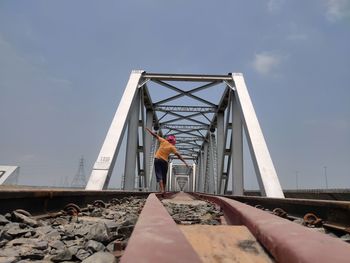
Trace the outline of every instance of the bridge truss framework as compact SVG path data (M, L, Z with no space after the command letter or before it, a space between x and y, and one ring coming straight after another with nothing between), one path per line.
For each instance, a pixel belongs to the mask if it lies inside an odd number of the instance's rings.
M172 178L180 178L181 187L185 184L184 178L188 177L191 191L219 194L224 194L228 188L229 176L231 176L233 195L243 195L244 180L243 159L243 130L245 135L259 185L262 195L270 197L284 197L282 190L252 103L242 73L231 73L227 75L162 74L149 73L139 70L134 70L131 74L123 95L94 166L86 190L98 190L107 189L125 132L126 142L126 153L124 174L122 184L125 190L141 189L155 191L156 187L153 168L154 154L157 147L157 140L145 133L145 127L158 131L163 136L171 134L177 136L177 142L176 146L181 155L191 163L191 168L185 171L171 158L168 175ZM150 86L157 86L176 93L154 102L150 90ZM218 102L213 102L207 95L220 84L224 89ZM176 170L181 170L180 176L176 176ZM190 82L196 88L188 87Z

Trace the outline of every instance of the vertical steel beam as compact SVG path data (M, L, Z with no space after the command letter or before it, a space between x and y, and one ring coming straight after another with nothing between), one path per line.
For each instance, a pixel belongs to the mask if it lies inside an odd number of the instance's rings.
M174 191L178 191L179 189L177 178L178 177L175 173L174 180Z
M145 99L144 92L145 86L141 86L140 94L141 120L141 130L142 146L142 169L140 174L139 172L139 176L141 183L139 183L139 188L143 190L147 187L146 172L146 166L147 168L146 160L145 141L145 137L147 136L145 132L146 123L145 110ZM138 159L140 159L141 153L141 151L138 151Z
M133 190L135 187L135 169L137 154L138 154L137 149L138 144L137 144L139 132L138 127L139 129L139 124L140 102L140 92L138 92L132 105L131 110L130 116L128 122L127 144L126 147L125 168L124 172L125 174L125 179L124 190Z
M169 185L170 171L170 166L168 162L168 168L166 176L166 181L164 190L167 191Z
M172 184L173 186L173 162L170 162L169 166L169 170L168 175L169 173L168 183L167 183L168 185L168 189L169 191L173 191L172 186L173 188Z
M151 172L150 171L150 176L149 191L156 191L159 186L157 183L155 174L154 163L154 156L157 150L158 150L159 144L157 139L152 137L152 142L153 146L151 146L151 148L153 147L154 148L152 152L152 149L151 152L147 154L150 155L151 161L152 164L151 164L153 168Z
M232 129L231 110L232 106L231 105L232 95L233 93L231 89L228 93L228 100L226 110L226 116L224 134L224 149L222 164L222 173L226 175L224 176L223 174L220 184L220 194L225 194L227 190L227 187L229 178L230 170L231 156L231 152L227 155L226 149L229 132L229 129ZM229 146L231 150L232 135L229 139L230 141Z
M200 192L204 192L204 184L206 176L206 156L205 151L206 151L205 149L201 151L201 170L200 179L199 190Z
M231 175L232 173L232 195L243 195L244 190L243 173L243 143L242 122L239 107L234 94L231 95L232 123L232 144L231 148L232 168Z
M138 85L143 71L138 70L134 70L131 74L128 82L118 107L114 117L94 166L90 177L85 190L98 190L107 189L109 182L115 163L119 150L121 144L123 139L124 132L126 127L130 109L133 102L136 94L138 90Z
M198 168L197 171L198 175L197 176L196 191L200 192L201 191L201 187L200 187L202 179L202 168L203 170L202 163L202 150L199 150L199 151L197 159Z
M154 174L150 173L151 162L150 164L152 158L150 154L151 152L152 137L150 134L146 134L144 137L144 149L145 169L145 185L148 186L150 181L151 176ZM151 130L152 130L153 122L153 114L154 114L152 110L146 110L146 127ZM147 131L143 131L144 134Z
M215 195L216 191L215 187L216 183L215 181L216 179L215 173L216 157L214 156L216 153L216 151L214 149L214 144L215 136L212 135L212 133L209 137L209 142L210 140L209 147L209 164L208 187L208 193L214 193Z
M218 112L217 117L217 137L216 135L217 141L217 163L218 161L217 168L218 166L217 173L217 180L218 178L217 184L217 188L216 193L222 193L221 185L223 174L224 154L226 140L225 136L224 123L224 112L222 111L223 112Z
M203 168L202 187L202 191L200 192L207 192L207 187L206 187L208 183L207 180L208 182L208 150L209 146L207 140L205 143L204 141L203 154Z
M191 174L192 173L187 173L188 177L188 191L192 191L193 187L193 173Z
M201 187L200 186L202 181L203 173L203 152L204 151L200 150L197 158L198 169L197 170L197 178L196 187L196 191L201 191Z
M196 179L197 173L196 169L197 171L196 167L197 167L195 163L193 163L192 166L192 192L195 192L196 190Z
M266 195L268 197L279 197L283 199L284 195L279 181L270 155L262 132L251 100L242 74L240 73L233 73L232 78L235 86L236 94L236 99L240 107L241 115L245 129L247 139L255 170L259 182L262 195Z
M232 177L231 167L231 162L232 160L231 155L232 157L232 152L231 150L227 156L225 168L226 177L224 181L223 179L223 193L224 195L227 191L228 189L228 183L230 174L230 172ZM230 142L229 144L232 149L232 136L231 134Z

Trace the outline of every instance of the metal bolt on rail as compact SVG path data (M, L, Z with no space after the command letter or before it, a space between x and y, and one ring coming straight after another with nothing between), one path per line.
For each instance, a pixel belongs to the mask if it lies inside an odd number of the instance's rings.
M311 227L318 227L322 226L323 220L315 215L316 214L311 213L307 213L303 218L304 222L302 223L306 226Z

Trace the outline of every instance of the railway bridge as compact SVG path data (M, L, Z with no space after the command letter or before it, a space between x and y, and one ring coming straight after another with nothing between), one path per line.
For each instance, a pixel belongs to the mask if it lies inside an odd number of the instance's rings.
M153 129L162 136L171 134L177 137L177 149L191 164L188 170L175 159L171 159L168 174L168 191L183 189L193 192L200 192L216 194L225 194L229 186L229 178L232 183L232 194L237 195L243 195L244 170L243 163L243 145L244 133L246 139L260 189L262 195L270 197L283 197L283 193L251 100L242 73L232 73L225 75L166 74L150 73L140 70L134 70L131 74L123 95L98 156L86 188L88 190L98 190L107 189L113 170L117 156L124 153L126 157L122 186L126 190L156 191L153 168L154 154L157 147L157 140L145 134L144 128ZM122 139L126 140L126 152L121 151Z

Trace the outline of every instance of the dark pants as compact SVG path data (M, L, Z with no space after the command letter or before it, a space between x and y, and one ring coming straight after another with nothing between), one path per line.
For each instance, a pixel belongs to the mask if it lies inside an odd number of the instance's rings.
M159 181L162 180L164 185L166 185L167 176L168 166L168 162L162 159L155 158L154 161L155 170L156 178L157 182L161 182Z

